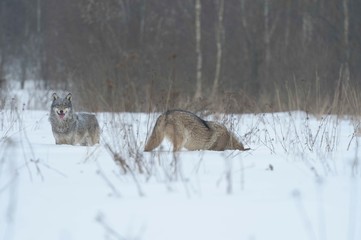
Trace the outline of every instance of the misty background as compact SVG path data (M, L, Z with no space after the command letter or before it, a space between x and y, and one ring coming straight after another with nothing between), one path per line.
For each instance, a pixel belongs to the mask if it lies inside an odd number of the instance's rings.
M347 112L358 110L361 69L361 1L357 0L176 0L168 1L146 0L0 0L0 83L2 99L6 96L7 89L16 81L22 89L30 80L37 88L50 91L57 90L71 91L78 104L83 108L94 111L162 111L168 108L183 108L194 111L208 109L212 111L243 112L297 110L333 112L336 105L351 106Z

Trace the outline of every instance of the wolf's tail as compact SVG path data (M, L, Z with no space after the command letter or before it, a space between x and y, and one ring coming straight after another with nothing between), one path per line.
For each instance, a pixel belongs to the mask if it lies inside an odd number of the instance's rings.
M158 117L158 118L151 134L145 146L144 151L151 151L160 145L163 139L164 139L165 131L166 119L166 115L163 114Z

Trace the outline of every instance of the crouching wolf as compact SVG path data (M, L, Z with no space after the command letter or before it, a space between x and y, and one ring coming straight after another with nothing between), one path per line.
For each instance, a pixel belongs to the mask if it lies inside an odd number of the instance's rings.
M99 143L100 134L100 130L98 122L94 114L86 113L74 113L72 105L72 96L70 92L65 98L61 98L54 92L52 96L53 101L51 107L49 119L52 127L52 131L55 139L56 144L66 144L75 145L79 144L84 146L88 145L89 146Z
M243 144L238 141L234 135L234 134L227 130L227 128L221 124L211 121L205 121L191 112L180 110L169 110L159 116L151 134L145 146L144 151L151 151L160 145L165 136L173 145L173 151L180 151L183 147L189 150L208 150L223 151L229 149L245 151L250 149L248 148L244 148Z

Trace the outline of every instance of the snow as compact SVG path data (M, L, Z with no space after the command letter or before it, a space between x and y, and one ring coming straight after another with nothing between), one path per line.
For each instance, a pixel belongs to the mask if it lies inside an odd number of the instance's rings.
M219 152L203 151L172 153L170 144L166 142L154 152L145 153L141 150L158 114L126 113L97 113L102 130L101 144L91 147L56 145L52 134L47 111L1 109L0 116L0 240L20 240L129 239L156 240L199 239L250 239L254 240L265 239L361 239L361 191L360 187L359 138L354 135L356 122L350 118L338 118L334 116L311 116L301 112L230 115L219 114L206 117L223 123L233 130L251 150L246 152L232 151ZM129 168L126 173L114 160L106 144L127 162Z

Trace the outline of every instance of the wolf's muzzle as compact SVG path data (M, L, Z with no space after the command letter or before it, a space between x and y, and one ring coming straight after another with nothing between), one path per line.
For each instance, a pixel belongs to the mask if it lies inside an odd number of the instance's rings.
M58 116L62 119L64 118L65 114L66 113L62 110L58 110L60 111L57 111Z

